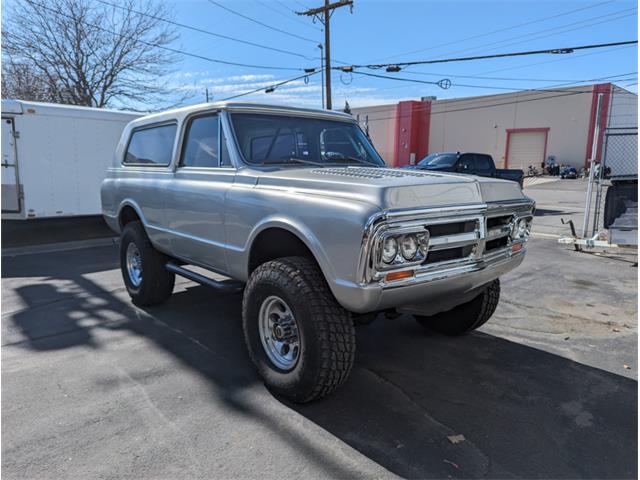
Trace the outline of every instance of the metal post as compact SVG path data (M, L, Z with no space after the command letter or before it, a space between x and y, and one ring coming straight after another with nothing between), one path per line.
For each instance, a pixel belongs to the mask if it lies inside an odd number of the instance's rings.
M332 109L331 82L331 71L330 48L330 17L331 13L329 9L329 0L325 0L324 20L325 40L325 73L326 77L325 81L326 95L326 103L328 111Z
M597 150L600 128L600 115L603 98L603 93L598 94L596 113L596 120L594 128L594 133L590 158L589 161L590 163L588 185L583 223L582 237L586 239L588 232L589 222L594 174L595 158L597 154Z

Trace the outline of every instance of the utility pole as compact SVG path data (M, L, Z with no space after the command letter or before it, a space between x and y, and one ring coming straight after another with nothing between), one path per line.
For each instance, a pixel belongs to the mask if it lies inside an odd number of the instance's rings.
M352 12L353 6L353 0L340 0L330 3L330 0L325 0L324 6L310 9L303 12L296 12L298 15L309 16L319 20L323 24L325 33L325 46L324 50L325 58L325 77L326 99L326 108L332 110L331 85L331 70L330 47L330 19L334 10L341 7L349 6Z

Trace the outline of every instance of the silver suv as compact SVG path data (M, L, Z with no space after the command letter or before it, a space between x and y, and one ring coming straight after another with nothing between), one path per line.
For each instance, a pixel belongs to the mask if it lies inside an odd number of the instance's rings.
M355 324L366 323L382 312L389 316L410 312L422 326L449 335L459 335L479 327L491 317L499 301L499 277L522 263L535 205L515 182L452 174L387 168L355 120L349 115L335 112L235 103L201 105L151 115L132 121L125 129L101 192L104 218L121 235L120 260L125 285L135 305L152 305L165 301L173 291L175 274L218 288L243 292L242 323L249 354L269 388L297 402L307 402L330 393L346 380L355 358Z

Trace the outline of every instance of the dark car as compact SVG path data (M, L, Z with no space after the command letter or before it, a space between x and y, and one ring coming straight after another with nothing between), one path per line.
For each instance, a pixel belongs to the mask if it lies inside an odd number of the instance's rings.
M578 177L578 173L575 167L570 166L566 166L561 169L560 173L560 177L563 179L575 179Z
M415 165L403 167L413 169L462 173L510 180L518 182L522 187L524 172L518 169L497 169L491 155L485 154L465 152L443 152L428 155Z

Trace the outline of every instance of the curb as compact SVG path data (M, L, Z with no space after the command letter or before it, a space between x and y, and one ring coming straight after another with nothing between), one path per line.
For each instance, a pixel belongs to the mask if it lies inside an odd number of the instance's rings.
M114 245L118 243L118 237L108 237L104 238L76 241L62 242L47 244L6 248L2 248L1 255L3 257L12 257L24 255L47 253L65 251Z

